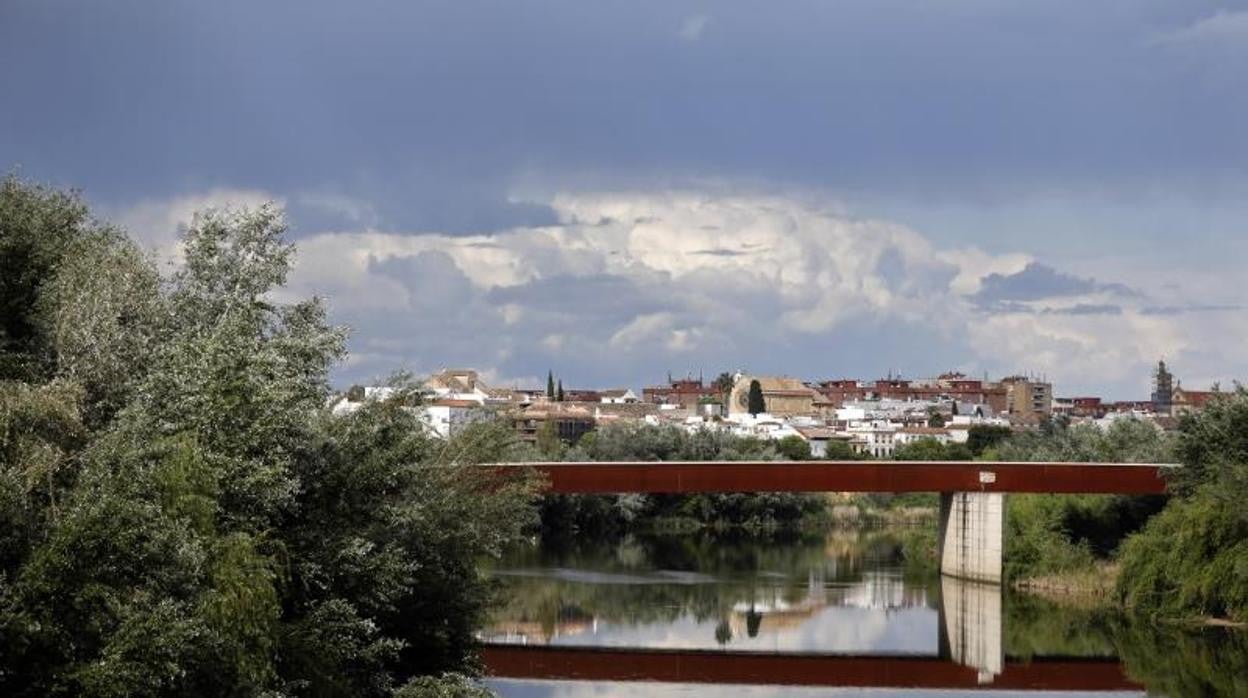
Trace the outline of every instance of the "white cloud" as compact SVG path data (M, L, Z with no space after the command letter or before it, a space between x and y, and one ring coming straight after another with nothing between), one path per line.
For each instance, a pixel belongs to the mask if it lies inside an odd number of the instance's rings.
M708 15L695 15L689 17L682 21L678 34L680 38L686 41L696 41L700 39L710 19Z
M1230 11L1222 9L1211 15L1202 18L1182 28L1158 36L1153 43L1160 45L1189 46L1237 46L1248 49L1248 10Z
M983 279L992 274L1007 276L1021 272L1032 260L1030 255L1018 253L998 255L992 255L976 248L945 250L938 253L938 258L959 268L959 273L950 284L950 290L959 295L972 295L980 291Z
M1234 350L1248 339L1248 317L1233 304L1245 299L1210 296L1188 298L1155 288L1132 291L1151 277L1120 269L1132 288L1051 269L1005 302L984 303L985 278L996 274L993 289L1038 267L1030 255L939 248L917 231L888 221L854 218L839 208L805 197L665 191L559 194L547 202L558 218L554 225L463 236L438 233L327 232L301 237L290 293L325 295L337 319L353 327L353 359L343 370L357 380L399 368L426 372L450 365L473 366L499 376L544 376L547 367L584 383L618 384L651 379L671 368L720 370L760 365L816 379L835 372L885 370L884 352L931 371L955 367L977 371L1046 373L1059 383L1059 392L1105 390L1125 396L1146 392L1149 365L1163 355L1178 366L1191 357L1190 386L1207 376L1225 381L1247 367ZM174 233L200 205L257 204L270 198L262 192L217 191L161 204L148 202L119 217L143 240L170 247ZM1044 279L1069 281L1062 293L1046 293ZM860 369L845 368L846 356L858 356Z

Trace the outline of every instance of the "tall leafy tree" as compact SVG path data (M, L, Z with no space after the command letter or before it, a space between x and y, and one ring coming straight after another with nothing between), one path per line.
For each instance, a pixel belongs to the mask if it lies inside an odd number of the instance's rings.
M755 416L766 411L766 404L760 382L756 379L752 379L749 386L747 398L747 409L750 414Z
M728 372L721 372L715 379L712 384L719 396L719 403L726 413L728 409L728 402L733 388L735 384L734 375Z
M65 257L71 245L90 234L95 228L86 206L78 195L28 184L11 175L0 181L0 379L35 380L48 377L54 366L47 333L40 320L41 300L45 285L55 277L56 268Z
M327 414L328 370L343 354L344 332L330 325L318 298L286 303L275 299L294 258L280 210L208 211L197 216L184 241L185 264L162 283L148 261L118 232L90 223L76 199L7 181L0 217L5 234L59 226L59 262L28 243L16 264L52 273L45 279L22 267L37 289L12 284L5 293L36 298L27 318L6 328L6 364L20 381L0 381L0 693L114 695L308 693L318 695L384 695L421 675L472 668L472 633L489 594L475 566L530 523L532 484L525 476L501 478L470 463L505 459L515 437L497 424L472 428L462 440L433 441L405 407L413 387L401 384L396 398L339 419ZM404 688L407 695L435 684L426 677Z

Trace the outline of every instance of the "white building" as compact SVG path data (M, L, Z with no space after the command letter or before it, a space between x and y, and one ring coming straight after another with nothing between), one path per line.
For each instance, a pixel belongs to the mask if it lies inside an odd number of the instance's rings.
M896 424L890 422L876 421L852 424L845 430L851 437L850 445L857 452L877 458L891 458L896 445L896 434L899 428Z
M639 398L631 389L625 388L626 389L607 390L600 393L600 401L604 404L631 404L639 402Z
M441 438L448 438L460 432L465 426L486 416L486 412L482 408L481 404L473 400L441 399L422 405L419 409L422 418L429 426L431 430Z
M809 443L812 458L821 459L828 457L828 444L834 441L844 441L848 443L852 440L851 436L828 427L812 426L797 426L796 429L799 435Z
M397 388L386 386L355 386L348 391L331 399L329 407L333 416L342 416L351 414L361 408L365 402L386 400L394 396Z

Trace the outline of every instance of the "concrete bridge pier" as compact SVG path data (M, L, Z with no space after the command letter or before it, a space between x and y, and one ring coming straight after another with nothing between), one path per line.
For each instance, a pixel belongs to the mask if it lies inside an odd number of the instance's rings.
M1000 584L1003 576L1002 561L1004 525L1004 494L987 492L955 492L940 494L939 549L941 574L982 583Z
M1005 660L1003 638L1002 591L1001 585L974 582L943 575L941 584L939 651L941 657L976 670L979 684L987 684L1004 671Z

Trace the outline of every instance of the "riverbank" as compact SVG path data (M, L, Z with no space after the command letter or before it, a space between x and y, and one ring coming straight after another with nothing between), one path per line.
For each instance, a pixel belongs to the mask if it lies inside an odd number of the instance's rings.
M1091 608L1117 604L1114 594L1121 568L1116 563L1106 562L1098 562L1091 567L1057 573L1028 577L1017 581L1012 585L1016 590L1063 605L1081 608Z
M1046 575L1041 575L1020 580L1012 585L1015 590L1065 607L1081 609L1122 608L1117 598L1116 588L1121 574L1121 566L1115 562L1098 562L1093 567ZM1248 623L1215 617L1196 617L1164 620L1164 623L1172 625L1235 629L1248 629Z

